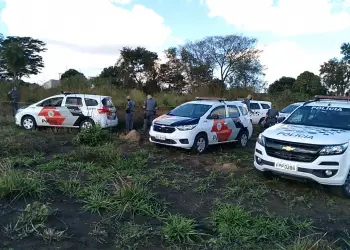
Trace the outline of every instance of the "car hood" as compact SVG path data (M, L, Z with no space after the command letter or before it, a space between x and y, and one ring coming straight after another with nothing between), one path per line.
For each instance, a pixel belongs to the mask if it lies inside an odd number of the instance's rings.
M350 137L350 131L346 130L338 129L326 128L309 126L285 124L281 123L282 124L277 124L269 128L263 132L263 136L274 139L279 140L302 143L310 144L323 145L332 145L345 143L349 141Z
M156 124L172 126L190 125L194 124L198 124L199 120L199 118L195 118L183 117L167 115L162 115L154 120L155 125Z

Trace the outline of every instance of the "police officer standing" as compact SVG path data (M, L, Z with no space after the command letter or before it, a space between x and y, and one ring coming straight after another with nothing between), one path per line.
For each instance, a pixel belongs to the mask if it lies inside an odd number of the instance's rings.
M130 96L127 96L127 103L125 111L126 113L125 119L126 121L126 131L127 133L133 130L133 120L135 105L134 101L132 100Z
M11 103L13 114L13 116L15 116L19 107L18 105L19 99L19 93L15 85L8 93L8 95L9 95L11 99Z
M250 105L250 100L252 99L252 95L249 94L242 102L242 103L246 104L247 107L249 112L251 112Z
M267 112L265 119L264 128L267 128L276 124L277 122L277 117L279 114L278 110L277 110L275 105L272 105L272 109L271 107Z
M158 108L156 100L150 95L147 95L147 98L144 103L143 107L145 111L144 112L144 119L143 132L146 134L148 131L155 117L157 108Z

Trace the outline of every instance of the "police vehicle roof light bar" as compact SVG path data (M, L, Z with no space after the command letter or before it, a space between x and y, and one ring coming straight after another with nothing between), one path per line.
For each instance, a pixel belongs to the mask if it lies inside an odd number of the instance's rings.
M223 102L227 99L223 98L209 97L196 97L196 100L214 100L222 102Z
M61 94L67 95L74 94L80 94L78 93L72 92L62 91L61 90Z
M348 95L346 96L330 96L316 95L315 98L315 100L344 100L349 101L349 99L350 99Z

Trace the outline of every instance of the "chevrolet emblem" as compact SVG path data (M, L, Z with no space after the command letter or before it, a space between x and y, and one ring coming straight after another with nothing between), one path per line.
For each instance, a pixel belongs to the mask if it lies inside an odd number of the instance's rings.
M285 146L281 148L287 151L293 151L295 148L289 146Z

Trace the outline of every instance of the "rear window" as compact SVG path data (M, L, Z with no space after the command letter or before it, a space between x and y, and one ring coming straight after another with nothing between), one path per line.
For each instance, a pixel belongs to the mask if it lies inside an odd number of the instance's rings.
M283 109L282 108L281 113L292 113L295 109L299 107L300 105L291 104L289 105Z
M105 106L109 106L107 107L114 108L115 107L113 103L111 98L109 97L105 97L107 98L102 99L102 104Z
M270 106L268 104L262 103L261 104L262 108L265 109L270 109Z
M85 100L84 98L86 106L98 106L98 101L94 99L85 98Z

